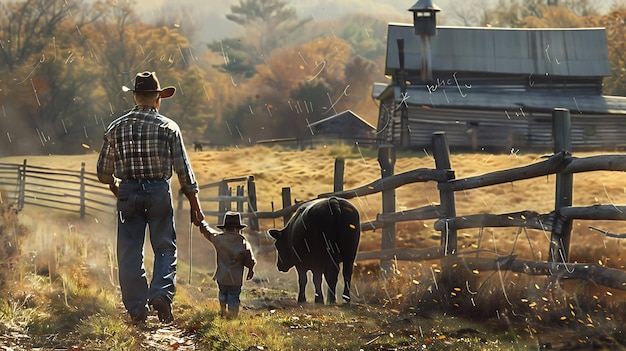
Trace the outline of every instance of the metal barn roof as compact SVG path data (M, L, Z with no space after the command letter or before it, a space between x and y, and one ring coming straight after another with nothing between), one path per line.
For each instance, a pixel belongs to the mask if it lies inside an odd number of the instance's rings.
M611 75L608 57L608 47L604 28L560 29L545 28L537 29L517 29L462 27L438 27L436 36L431 37L432 72L475 72L481 74L496 74L549 75L565 77L605 77ZM397 40L404 39L405 71L421 71L421 52L420 38L414 34L413 24L392 24L388 26L386 66L385 74L392 75L400 69Z
M467 89L464 86L460 92L456 86L432 92L424 87L413 87L408 89L404 100L410 105L425 106L430 108L473 109L498 110L507 111L513 114L518 110L538 111L550 111L555 108L567 108L573 113L605 113L626 115L626 97L583 94L579 95L571 94L547 94L543 92L522 91L518 92L504 91L486 91ZM402 97L400 86L387 86L392 90L395 97ZM384 94L377 89L378 94Z

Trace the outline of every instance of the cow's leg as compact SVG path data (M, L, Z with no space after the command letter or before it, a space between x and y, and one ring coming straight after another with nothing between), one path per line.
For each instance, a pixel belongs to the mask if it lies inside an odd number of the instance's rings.
M297 298L298 303L306 302L306 298L305 294L307 281L307 270L302 268L297 267L298 279L299 290L298 295L298 300Z
M338 267L335 264L331 264L326 267L325 276L326 281L328 285L328 304L335 304L337 300L336 299L336 293L339 271Z
M323 295L321 285L322 287L322 271L318 269L319 270L313 270L313 281L315 288L315 303L324 303L324 297Z
M353 272L353 262L345 262L344 261L343 266L344 289L343 292L342 299L345 304L349 304L351 300L350 290L351 288L351 279Z

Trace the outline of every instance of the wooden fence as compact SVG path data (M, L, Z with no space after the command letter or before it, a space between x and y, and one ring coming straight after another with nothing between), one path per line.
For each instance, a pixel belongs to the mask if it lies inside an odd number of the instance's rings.
M35 206L78 214L82 219L86 216L98 217L104 215L115 216L116 201L114 197L107 187L100 183L95 172L86 172L85 163L81 164L80 170L72 170L51 168L28 165L25 158L22 164L0 163L0 186L3 190L6 198L2 200L15 204L17 210L22 210L25 205ZM251 211L256 210L256 187L252 175L243 177L229 178L220 181L200 186L202 196L199 201L215 204L215 210L204 211L207 216L216 216L220 222L226 210ZM183 203L184 195L180 192L177 206L181 210ZM237 194L231 194L234 187ZM232 203L237 204L233 209ZM205 208L212 208L211 204ZM252 226L256 221L252 220Z
M462 266L470 270L507 270L533 275L542 275L566 279L586 279L614 289L626 290L626 272L594 263L572 263L568 262L573 220L626 220L626 206L614 205L595 205L587 207L572 207L573 173L593 171L626 171L626 155L621 154L594 156L583 158L574 157L571 152L570 115L567 109L554 109L553 115L554 154L543 161L526 166L466 178L456 179L450 160L450 152L444 132L434 133L432 138L435 169L418 169L394 175L395 151L392 145L379 147L378 161L381 167L381 179L351 190L342 190L343 166L341 159L335 166L335 192L319 194L318 197L338 196L348 199L382 193L382 212L377 215L375 220L361 223L362 231L381 229L381 251L359 253L357 260L380 260L383 270L391 267L391 260L422 260L445 259L446 266ZM529 210L512 213L466 215L457 218L455 204L455 192L545 176L556 174L555 205L554 211L544 214ZM471 257L458 250L457 230L468 228L482 228L486 227L509 227L537 229L551 233L549 252L547 261L522 260L510 255L493 258ZM439 246L423 249L395 248L395 223L418 220L435 220L435 229L441 233ZM440 197L440 204L395 212L395 189L408 183L436 181ZM275 212L244 213L244 217L265 218L284 217L285 222L299 205L291 205L290 190L286 187L283 191L283 209Z
M26 158L22 164L14 164L0 163L0 186L4 191L9 201L17 205L18 210L22 210L26 204L52 209L67 211L78 214L83 218L87 215L96 215L103 212L114 214L115 202L111 193L99 182L95 173L85 171L85 163L82 163L80 170L71 170L42 167L28 165Z
M394 175L395 149L391 146L379 146L378 160L381 167L381 178L358 188L343 191L343 159L336 160L334 191L317 197L339 196L348 199L382 193L382 212L377 215L375 220L361 223L361 229L365 231L381 229L381 250L374 252L359 252L358 260L380 260L382 268L389 268L392 260L421 260L444 259L450 264L461 264L471 270L508 270L533 275L545 275L567 279L587 279L611 288L626 290L626 272L594 263L568 263L573 220L626 220L626 206L614 205L595 205L587 207L572 207L573 173L593 171L626 171L626 155L620 154L595 156L583 158L574 157L571 152L570 125L569 110L555 108L553 115L554 154L547 159L530 165L456 180L450 160L450 152L444 132L434 133L432 138L435 169L418 169ZM93 173L86 172L83 165L79 172L30 166L25 161L22 165L0 164L0 185L15 200L20 209L26 204L64 209L85 215L93 212L110 211L114 208L114 197L98 181ZM456 216L455 192L545 176L556 174L555 209L549 213L541 214L531 210L509 213ZM494 258L469 257L458 250L457 229L486 227L508 227L540 229L551 233L548 261L521 260L511 255ZM201 198L203 202L215 202L219 205L215 211L206 211L206 215L220 216L234 204L243 217L249 221L252 232L259 231L258 219L273 219L282 217L285 223L300 205L291 203L290 188L283 188L283 209L266 212L257 211L255 183L251 176L224 180L201 186L202 189L217 189L217 195ZM435 229L441 232L440 246L423 249L395 248L395 225L402 221L435 220ZM395 189L409 183L436 181L441 204L395 212ZM182 209L184 202L181 196L177 208ZM232 183L239 183L234 196Z

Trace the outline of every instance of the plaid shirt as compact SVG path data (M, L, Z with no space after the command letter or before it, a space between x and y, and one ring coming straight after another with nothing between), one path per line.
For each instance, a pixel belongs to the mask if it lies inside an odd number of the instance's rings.
M100 181L106 184L113 184L116 178L123 180L158 179L169 180L172 176L172 168L177 174L183 193L197 193L199 189L187 156L179 126L172 120L159 114L155 107L141 106L135 106L132 110L112 122L108 127L104 135L104 141L97 164L97 174Z

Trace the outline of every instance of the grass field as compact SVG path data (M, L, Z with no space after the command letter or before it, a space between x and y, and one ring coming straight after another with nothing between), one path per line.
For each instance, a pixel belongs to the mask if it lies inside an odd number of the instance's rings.
M218 318L215 283L210 278L214 268L213 248L194 230L189 238L188 213L182 212L177 217L179 228L179 291L174 302L175 325L161 327L152 315L146 331L128 325L120 305L114 258L115 220L105 217L82 220L60 213L52 213L29 207L15 217L5 205L1 234L20 249L2 286L0 316L4 345L89 349L164 350L184 349L349 350L443 350L624 349L624 294L589 282L567 281L562 288L542 278L507 272L469 272L457 269L449 280L439 261L395 262L395 275L381 275L377 261L357 262L352 306L296 305L295 272L277 273L274 253L260 253L256 279L245 284L243 317L232 322ZM272 211L272 203L280 208L282 187L291 187L292 198L303 200L315 198L318 194L332 192L335 157L346 158L344 189L354 188L381 178L375 151L336 146L302 151L260 147L190 152L190 158L200 184L246 175L255 176L259 211ZM456 193L457 216L481 213L505 213L530 209L545 214L554 209L555 176L541 178ZM516 228L485 228L459 231L459 250L473 251L480 245L490 256L513 254L520 258L546 260L550 233ZM592 226L615 233L625 232L620 221L574 222L570 261L596 263L624 270L620 239L608 238L588 226ZM626 204L626 188L619 172L585 172L574 176L574 205ZM495 154L452 154L451 163L457 178L526 165L543 159L539 154ZM429 220L397 224L397 247L424 248L439 245L439 234ZM406 185L396 190L397 212L440 202L435 182ZM96 153L83 155L27 157L30 165L77 169L85 162L88 170L95 170ZM425 153L398 153L395 174L419 168L434 168L434 159ZM381 208L380 194L352 200L361 212L363 221L375 219ZM363 232L360 251L374 251L380 247L380 230ZM282 220L260 222L262 230L282 225ZM0 159L0 163L21 163L25 156ZM191 243L193 266L189 265Z

